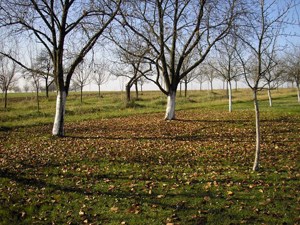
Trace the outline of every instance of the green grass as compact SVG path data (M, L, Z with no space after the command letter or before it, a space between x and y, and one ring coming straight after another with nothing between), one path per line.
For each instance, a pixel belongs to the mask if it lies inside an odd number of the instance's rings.
M117 92L102 92L102 98L98 98L97 92L84 92L83 103L80 102L80 97L79 93L70 93L67 99L66 118L66 122L76 122L86 120L104 118L109 118L139 114L158 112L164 112L166 103L166 96L158 92L151 92L149 91L140 96L138 100L134 100L128 104L125 103L125 93ZM5 127L15 127L48 124L53 122L55 111L55 102L56 98L55 93L51 93L48 100L42 94L40 105L41 109L38 113L37 109L36 102L34 93L18 94L11 93L9 97L8 109L0 108L0 126ZM187 98L178 95L176 109L181 110L200 108L210 108L224 110L228 110L226 92L223 90L217 90L213 92L207 91L190 91ZM262 110L285 111L287 109L292 113L297 113L299 108L296 99L296 91L289 89L281 89L273 91L274 103L273 108L269 108L266 92L260 92L260 102ZM253 106L251 99L251 92L248 90L233 91L233 110L251 109Z
M86 93L83 105L77 93L71 93L68 99L65 138L56 138L51 136L51 129L54 112L55 96L51 95L50 100L42 99L40 112L36 112L34 100L30 95L10 95L8 110L1 110L0 151L0 224L150 224L282 224L300 224L299 209L300 202L299 183L299 155L300 111L294 91L284 89L273 92L274 106L270 109L265 91L260 93L262 145L261 170L255 173L251 171L254 154L255 139L254 114L250 93L244 89L234 93L233 113L227 112L227 101L224 91L206 92L192 91L187 98L177 97L177 120L169 122L163 120L166 98L157 92L146 92L138 99L125 106L123 94L115 92L105 92L102 99L98 99L95 93Z

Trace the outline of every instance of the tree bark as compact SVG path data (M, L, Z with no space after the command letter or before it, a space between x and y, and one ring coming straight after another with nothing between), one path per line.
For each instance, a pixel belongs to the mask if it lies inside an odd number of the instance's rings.
M255 113L256 131L256 143L255 158L253 166L253 171L257 171L259 170L260 154L260 115L258 102L257 97L257 90L252 91L254 92L254 103Z
M300 103L300 85L297 85L297 93L298 99L298 103Z
M179 95L181 98L182 94L182 82L180 82L179 85L179 92L180 90Z
M268 91L269 105L271 108L272 106L272 102L271 89L269 85Z
M127 84L126 87L126 99L127 103L131 101L131 95L130 91L131 87L130 84Z
M136 99L140 98L139 97L139 94L138 85L137 81L135 81L135 85Z
M101 98L101 87L100 86L102 85L98 85L98 97Z
M37 87L36 93L37 107L37 111L40 112L40 108L39 95L39 91Z
M228 81L228 88L227 86L228 90L228 94L229 108L229 112L232 112L232 88L231 81Z
M56 106L56 111L53 128L52 133L53 136L57 136L61 137L64 136L64 118L65 114L66 98L67 98L66 91L62 90L64 91L58 91L57 95Z
M8 92L6 88L5 87L4 94L4 108L7 109L7 99L8 93L6 92Z
M46 97L48 100L49 96L49 89L48 82L48 78L45 78L45 87Z
M80 101L82 104L83 100L83 86L81 86L80 89Z
M185 84L185 88L184 97L187 97L187 92L188 84L187 80L184 81Z
M170 92L167 98L167 105L166 109L165 120L171 120L175 119L175 111L176 95L176 91L170 91Z

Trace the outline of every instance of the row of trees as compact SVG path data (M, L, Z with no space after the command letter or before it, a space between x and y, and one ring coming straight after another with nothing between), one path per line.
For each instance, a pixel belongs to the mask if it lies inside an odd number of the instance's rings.
M253 93L256 119L256 132L257 136L256 153L256 158L253 169L258 169L260 147L259 112L257 92L266 86L265 80L282 71L277 60L281 57L279 51L279 40L290 12L297 4L292 0L283 2L276 0L149 0L138 1L126 0L90 0L85 1L75 0L52 0L48 1L34 0L0 0L0 32L5 35L5 47L1 51L1 55L10 59L16 64L33 74L45 74L45 70L40 71L39 65L29 64L20 59L10 52L5 50L10 44L10 37L16 37L20 41L28 39L43 47L46 51L53 67L52 75L57 89L56 111L52 134L56 136L64 136L64 121L66 101L72 79L76 73L83 77L88 72L83 65L92 57L91 50L105 39L114 45L120 60L119 67L113 68L113 74L118 75L130 74L132 79L128 85L128 90L139 79L143 77L157 85L160 90L167 96L167 103L165 119L170 120L175 119L176 92L179 84L187 78L189 74L200 72L205 73L212 68L226 80L231 91L231 82L236 77L242 75ZM288 73L295 75L295 69L291 69ZM295 80L299 90L299 78ZM290 63L288 68L294 68L294 64ZM274 82L271 77L269 83Z

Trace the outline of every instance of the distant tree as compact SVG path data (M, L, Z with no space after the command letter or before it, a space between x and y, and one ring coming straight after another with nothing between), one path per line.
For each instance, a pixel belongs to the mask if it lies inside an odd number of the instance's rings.
M140 77L138 81L138 82L140 85L140 90L142 94L143 92L143 87L146 82L147 84L147 79L144 77Z
M206 79L202 71L200 70L198 69L200 68L196 68L196 73L195 71L196 76L195 80L196 78L196 80L199 84L199 89L201 92L202 88L202 84L206 81Z
M46 98L50 97L49 96L49 89L51 85L52 85L54 81L53 76L53 67L51 59L51 57L48 52L44 49L39 53L39 54L36 59L36 70L41 71L37 74L43 79L44 79L45 85L45 90Z
M216 70L213 68L212 68L207 64L204 69L206 78L207 82L208 80L210 91L213 92L213 82L218 76Z
M30 81L32 81L31 82L33 89L33 90L36 94L37 111L39 112L40 110L40 100L39 96L40 88L40 83L42 76L41 77L42 72L39 72L40 67L41 65L41 61L37 60L38 59L34 57L32 52L29 49L30 55L30 62L31 66L29 67L32 69L28 70L26 68L23 72L23 74L24 78Z
M216 45L216 53L213 62L210 62L209 65L211 67L215 70L217 74L221 79L227 83L228 100L229 112L232 112L232 83L235 79L241 75L241 72L238 66L238 58L236 54L237 48L237 37L234 35L228 35Z
M273 67L264 74L263 80L266 82L267 86L268 96L269 102L269 106L272 107L273 105L272 95L271 90L276 88L278 84L279 80L280 80L284 73L283 64L278 61L274 67Z
M125 88L126 90L126 100L128 104L131 100L131 89L134 84L135 87L136 99L138 99L138 81L144 77L146 79L146 74L152 71L151 65L144 62L145 61L143 57L148 51L148 49L141 47L141 41L139 38L129 39L123 46L119 46L117 52L119 59L119 64L118 62L119 67L118 69L112 68L111 73L117 77L126 77L128 81ZM128 49L131 49L131 52L135 52L136 56L131 55L133 54L128 53Z
M25 81L25 84L23 86L23 90L26 94L29 90L30 88L30 86L29 86L27 81Z
M82 61L77 67L74 72L74 78L73 78L75 85L76 83L80 90L80 101L82 104L83 100L83 89L88 83L89 85L90 80L90 76L93 72L93 69L91 63L87 63L86 61Z
M9 58L2 56L0 58L0 87L3 93L4 97L4 106L5 110L7 108L8 100L8 91L11 89L18 79L17 76L17 64L9 59Z
M110 71L108 64L104 62L99 62L101 63L94 63L93 65L93 69L92 80L97 84L98 88L98 97L101 98L101 85L105 84L109 79L110 77L109 69Z
M180 85L180 97L181 95L181 85L183 82L184 86L184 97L187 97L188 84L192 82L192 81L196 79L197 74L196 73L196 68L191 71L181 80ZM195 60L195 54L192 54L188 57L186 57L183 63L182 68L182 73L186 72L184 71L190 68L191 64L193 64Z
M21 91L21 89L16 83L13 87L12 85L12 88L11 88L13 92L18 93L22 92Z
M300 47L294 49L296 49L296 51L294 50L290 52L288 52L284 59L284 66L286 73L285 72L286 80L289 81L290 81L296 84L297 94L298 103L300 103Z

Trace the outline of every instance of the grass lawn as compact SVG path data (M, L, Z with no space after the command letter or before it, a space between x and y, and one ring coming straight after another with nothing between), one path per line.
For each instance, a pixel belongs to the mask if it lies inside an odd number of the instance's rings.
M240 90L234 92L233 113L228 113L225 92L221 90L212 93L205 91L190 91L187 98L177 97L177 120L168 122L163 120L166 98L157 92L145 92L127 108L123 102L125 93L109 92L103 93L103 98L99 99L96 93L85 93L84 102L80 104L80 96L72 92L68 98L66 121L66 138L55 138L51 136L52 122L55 110L55 96L51 95L49 99L42 98L40 112L36 112L35 101L32 94L10 94L8 110L0 109L0 224L150 224L183 224L300 224L300 174L299 170L300 148L300 108L294 90L285 89L274 91L274 107L269 107L265 91L260 93L262 145L261 168L259 172L251 172L254 157L255 143L254 110L250 91Z

